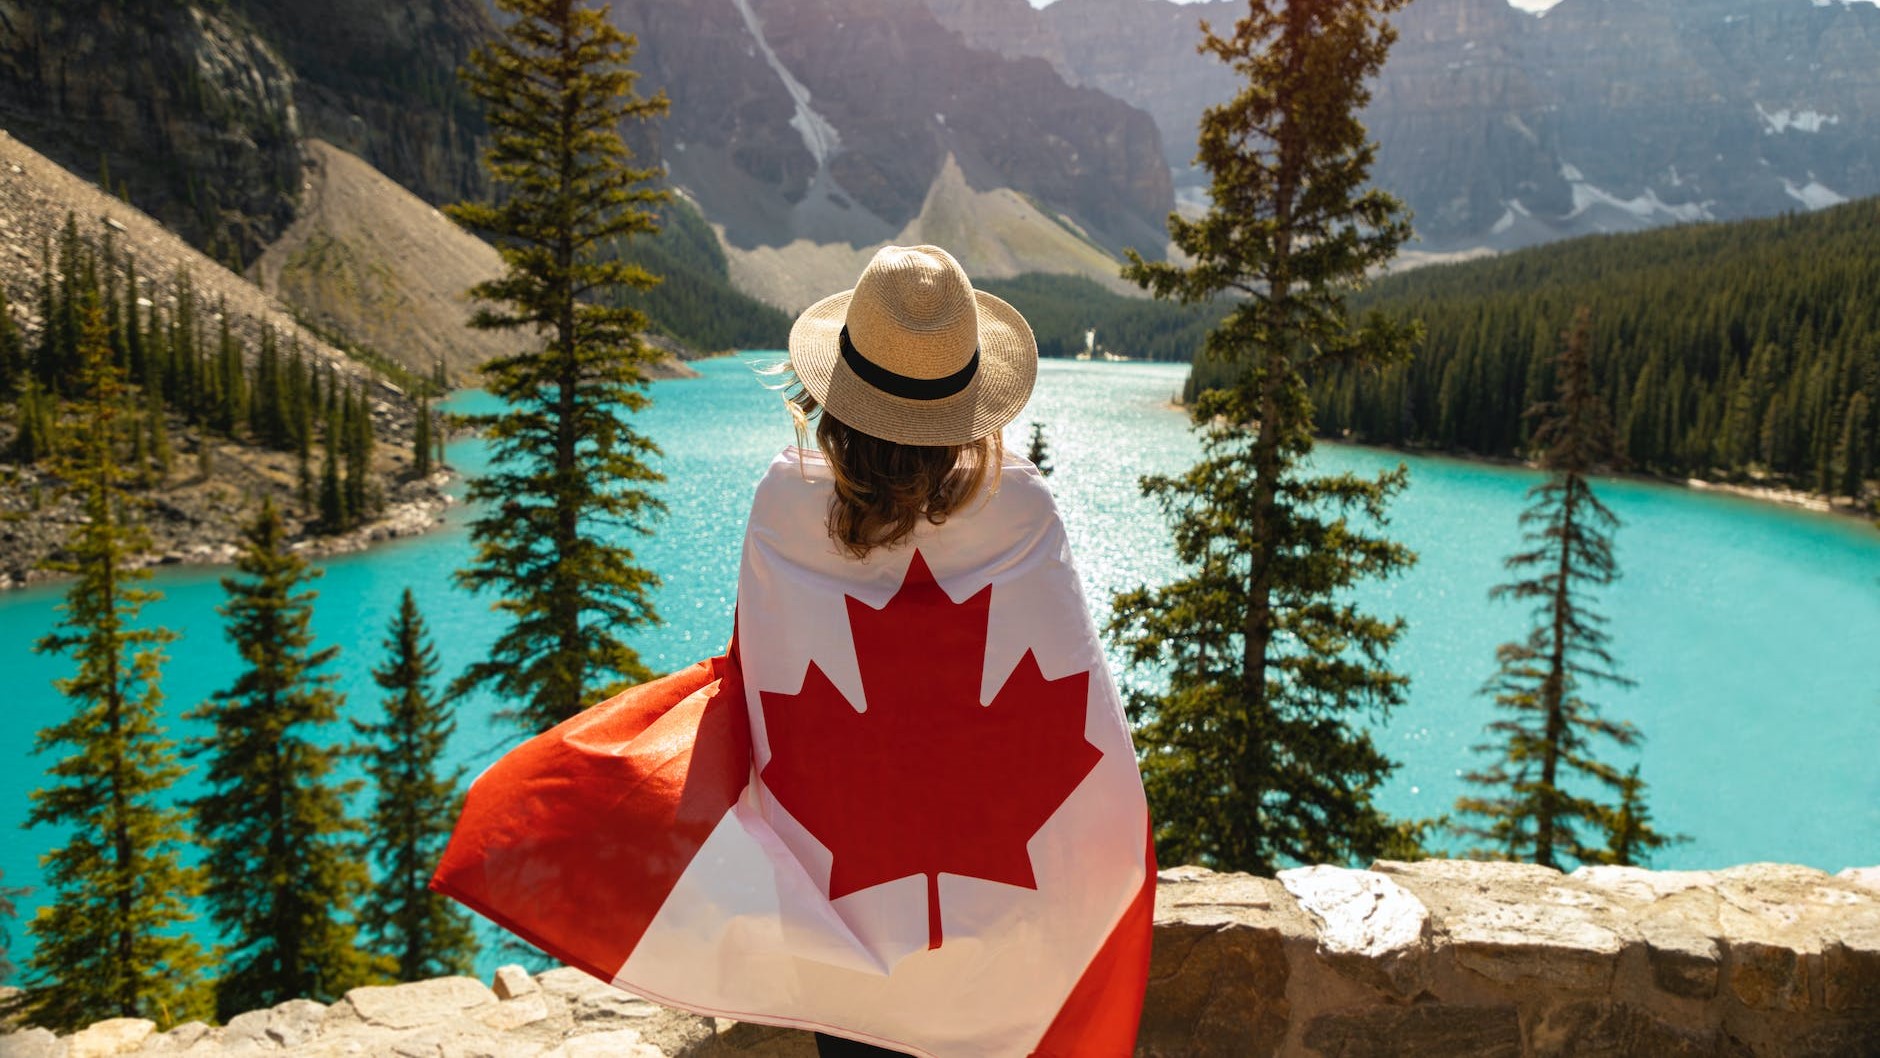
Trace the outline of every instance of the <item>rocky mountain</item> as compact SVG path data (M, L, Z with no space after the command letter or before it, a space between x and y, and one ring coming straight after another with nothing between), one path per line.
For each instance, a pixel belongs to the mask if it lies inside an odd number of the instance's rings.
M526 330L470 330L467 325L474 305L466 292L475 284L500 277L504 266L497 250L358 157L322 140L308 139L300 205L296 219L247 270L250 276L293 308L297 318L426 379L439 363L450 380L467 381L481 362L522 351L537 339ZM694 373L671 356L649 370L654 377L675 377Z
M303 134L321 139L359 157L426 201L440 203L482 195L488 187L479 159L484 129L479 105L458 80L457 71L471 49L496 33L496 24L484 0L319 0L247 0L242 9L296 73L294 100Z
M853 279L872 247L963 223L984 237L961 251L974 274L1013 274L1019 270L1081 271L1114 281L1113 255L1124 245L1160 249L1173 191L1157 131L1149 115L1092 88L1071 86L1048 63L971 48L918 4L851 0L619 0L613 6L615 21L639 38L643 90L664 90L672 111L652 129L673 182L687 189L720 232L740 284L790 308Z
M1381 146L1375 179L1411 205L1425 251L1505 248L1579 234L1816 208L1880 191L1880 5L1827 0L1563 0L1536 16L1495 0L1416 0L1395 17L1400 34L1365 118ZM1194 50L1199 19L1229 25L1240 6L1227 1L1179 5L1163 0L1061 0L1038 12L1022 0L925 0L936 16L974 45L1046 60L1068 79L1126 99L1155 115L1179 188L1198 189L1200 176L1187 170L1199 113L1234 90L1230 75Z
M320 329L387 355L424 378L441 361L449 378L465 378L484 360L518 351L525 342L517 332L469 331L466 325L472 306L465 293L472 285L501 275L502 263L498 252L357 156L322 140L308 139L300 209L294 223L250 266L249 275Z
M219 261L249 261L293 220L296 213L303 137L318 136L351 150L431 201L445 201L483 190L478 154L482 119L454 72L471 47L494 31L492 19L479 0L431 0L394 4L365 0L253 0L240 4L155 0L0 0L0 123L72 171L94 175Z
M300 164L296 77L278 52L241 18L224 8L168 3L62 3L55 0L0 0L0 124L68 168L109 182L111 192L121 194L221 262L254 253L292 220Z
M403 390L299 323L288 306L192 247L155 219L60 166L5 131L0 131L0 280L14 324L30 346L46 324L38 309L44 245L56 243L69 218L83 241L134 258L141 294L137 303L174 321L185 276L199 314L218 323L226 316L232 340L247 351L251 371L264 331L272 331L281 347L301 354L315 371L360 393L376 439L371 473L384 502L373 519L344 535L312 536L313 512L299 500L295 455L219 435L175 411L165 417L178 467L155 478L143 490L153 548L143 562L223 562L232 559L241 526L262 494L274 497L296 534L308 533L302 546L319 553L354 550L374 540L420 532L432 526L448 501L441 476L417 477L410 472L416 407ZM83 516L79 497L64 491L58 473L47 464L7 464L0 467L0 589L46 576L37 564L63 547L72 525ZM0 451L10 451L18 424L12 406L0 420Z

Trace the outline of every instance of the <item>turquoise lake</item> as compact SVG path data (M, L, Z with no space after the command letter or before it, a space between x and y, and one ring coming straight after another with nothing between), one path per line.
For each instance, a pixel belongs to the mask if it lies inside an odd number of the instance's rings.
M1753 861L1791 861L1831 870L1880 863L1880 533L1854 520L1625 479L1597 486L1623 522L1616 544L1624 579L1601 595L1621 669L1637 686L1598 692L1608 716L1635 721L1647 738L1638 755L1658 825L1692 839L1657 856L1655 867L1709 868ZM1516 520L1534 472L1439 458L1408 458L1412 484L1393 506L1391 533L1421 554L1417 567L1393 582L1366 585L1357 595L1370 609L1409 620L1393 661L1413 679L1408 701L1381 730L1381 743L1401 764L1383 794L1385 807L1404 816L1433 816L1451 807L1493 707L1476 692L1492 671L1496 644L1525 634L1526 613L1486 598L1518 540ZM664 448L662 495L671 509L639 553L665 580L657 601L664 623L631 636L652 668L671 669L719 652L730 630L739 546L749 499L769 458L795 438L786 414L743 358L702 362L702 378L659 382L640 426ZM1058 473L1051 478L1100 626L1113 592L1177 573L1160 513L1137 492L1138 475L1188 466L1198 449L1172 399L1184 376L1179 365L1044 362L1032 403L1007 440L1022 445L1028 421L1044 422ZM426 536L326 561L314 625L321 643L341 647L332 671L354 717L374 716L379 702L369 674L401 590L413 588L450 676L481 652L498 631L488 600L456 591L449 576L469 555L462 508L453 508L446 526ZM31 754L35 733L67 708L50 684L71 662L30 649L54 622L61 585L0 594L0 648L6 684L0 716L0 866L6 885L41 885L37 858L60 838L48 828L20 829L48 759ZM167 598L145 609L145 619L180 632L163 679L172 718L231 682L236 658L220 632L221 569L170 568L154 579ZM486 718L497 703L486 697L465 702L451 755L473 776L518 738ZM1324 470L1376 471L1404 457L1353 447L1324 447L1317 458ZM450 457L461 470L479 467L478 445L460 440ZM13 927L14 962L22 961L29 938ZM175 720L172 734L190 737L201 725ZM19 902L23 920L40 901L38 892Z

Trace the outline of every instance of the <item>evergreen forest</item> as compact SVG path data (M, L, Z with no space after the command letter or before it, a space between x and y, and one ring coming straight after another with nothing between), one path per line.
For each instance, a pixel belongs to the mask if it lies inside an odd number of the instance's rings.
M653 329L699 351L784 348L792 318L777 308L738 291L731 283L726 258L717 238L695 206L687 199L677 197L659 204L654 211L659 231L614 243L609 249L615 257L660 278L656 285L615 295L618 302L639 310L652 321Z
M213 475L210 439L223 439L296 455L300 507L317 512L320 531L343 532L369 518L383 501L372 461L377 438L372 406L383 394L367 395L375 379L349 376L264 327L253 345L237 330L226 305L209 302L195 290L186 271L167 282L140 274L136 260L116 247L110 228L95 239L83 235L70 215L56 244L44 246L33 314L43 324L30 336L17 323L0 290L0 400L15 403L10 437L0 437L0 459L22 466L46 462L76 442L69 404L87 391L81 379L83 305L99 305L109 353L126 380L127 472L142 485L160 485L173 476L181 432L193 439L199 477Z
M1338 366L1312 378L1318 431L1366 443L1426 447L1485 456L1516 457L1530 449L1532 423L1523 412L1554 389L1558 338L1580 304L1590 308L1593 387L1617 431L1619 466L1642 473L1785 485L1827 495L1862 497L1880 459L1880 304L1880 199L1867 199L1812 214L1586 238L1459 265L1427 268L1384 278L1353 303L1355 307L1422 321L1427 331L1413 358L1375 373ZM1199 359L1191 387L1207 384L1218 368Z

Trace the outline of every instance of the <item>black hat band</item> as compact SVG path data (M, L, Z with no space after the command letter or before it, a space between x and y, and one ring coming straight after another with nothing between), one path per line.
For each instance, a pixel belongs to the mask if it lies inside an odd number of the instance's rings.
M841 357L854 374L873 387L893 396L916 400L938 400L958 394L970 384L979 366L980 350L976 347L971 358L963 368L947 376L928 379L899 374L874 363L858 351L851 341L846 324L839 334Z

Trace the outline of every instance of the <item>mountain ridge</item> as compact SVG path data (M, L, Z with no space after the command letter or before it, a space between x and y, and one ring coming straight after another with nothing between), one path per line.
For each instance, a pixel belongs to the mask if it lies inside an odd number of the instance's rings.
M1588 233L1630 230L1707 219L1727 220L1821 207L1880 190L1880 6L1735 0L1690 4L1669 0L1562 0L1538 17L1499 0L1415 0L1392 19L1400 33L1364 117L1380 147L1373 180L1411 206L1424 253L1510 248ZM1065 76L1116 94L1154 114L1182 198L1192 202L1206 188L1204 175L1187 168L1199 112L1236 88L1229 72L1193 51L1201 18L1229 24L1239 5L1219 1L1180 5L1163 0L1060 0L1039 11L1020 0L925 0L931 11L970 42L1052 62Z

